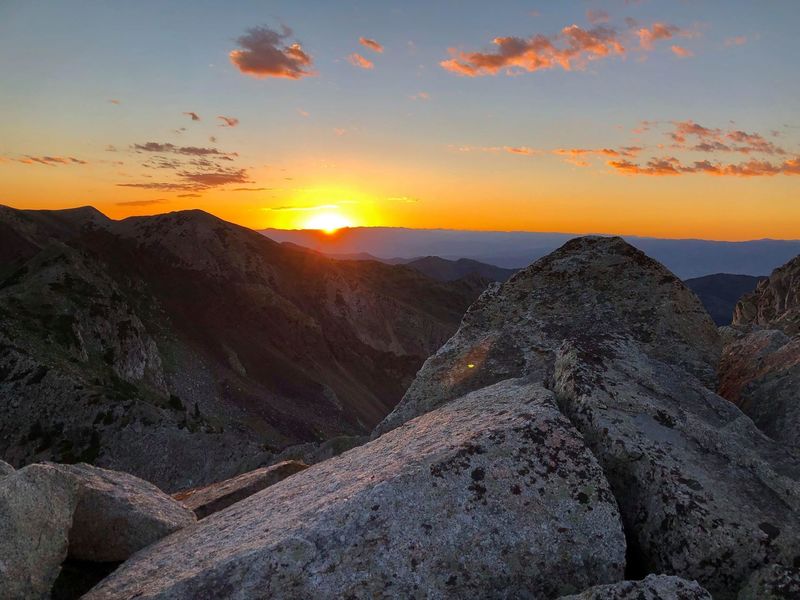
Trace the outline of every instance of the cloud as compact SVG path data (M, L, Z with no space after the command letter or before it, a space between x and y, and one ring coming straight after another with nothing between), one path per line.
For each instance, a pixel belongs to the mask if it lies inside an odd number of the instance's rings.
M135 144L131 147L136 151L141 152L172 153L190 156L211 156L221 158L224 160L239 156L237 152L229 153L222 152L214 148L199 147L191 146L176 146L170 143L147 142L143 144Z
M599 25L587 30L577 25L572 25L562 29L558 35L551 37L539 34L527 39L516 37L499 37L492 40L496 48L490 52L464 52L450 48L451 59L439 63L444 69L465 76L495 75L502 71L512 74L522 71L532 72L559 67L565 70L583 67L587 61L595 60L613 55L625 55L625 49L614 29Z
M310 115L310 113L303 109L299 108L298 107L297 112L301 117L308 118Z
M138 207L142 207L154 205L167 203L168 201L164 199L154 199L152 200L141 200L118 202L116 204L117 206Z
M240 48L230 52L229 57L232 63L240 72L257 78L274 77L279 78L298 79L315 74L308 69L312 66L312 57L304 51L297 41L287 44L283 43L292 35L292 30L285 26L278 32L262 26L250 29L236 40Z
M774 155L786 155L786 150L769 141L759 134L736 130L725 130L705 127L691 120L673 122L673 131L666 134L673 140L675 147L685 147L690 137L697 138L695 145L690 148L700 152L736 152L744 154L759 153Z
M586 17L590 24L601 24L610 22L610 17L608 13L602 10L594 10L590 9L586 11Z
M178 194L177 197L182 198L195 198L202 197L202 194L196 193L186 193L182 194Z
M430 94L426 92L422 91L409 97L413 100L421 100L425 101L430 99Z
M504 149L507 153L522 155L533 155L539 152L529 147L522 146L520 147L515 147L505 146Z
M692 51L684 47L677 45L672 45L671 50L675 55L681 58L687 58L693 56L694 54Z
M21 163L30 165L37 164L51 166L76 165L85 165L89 163L86 161L72 157L52 156L35 156L25 155L24 157L16 160Z
M117 99L109 99L108 102L115 105L119 105L121 104L121 100Z
M334 128L333 130L334 134L338 136L342 136L346 134L347 133L347 129L343 128Z
M333 209L340 208L335 204L326 204L328 205L305 206L292 206L288 205L272 207L267 207L263 210L272 211L312 211L324 209Z
M207 171L193 172L185 171L180 173L180 177L188 182L192 182L203 187L214 187L234 183L250 183L246 169L219 169L215 171Z
M654 41L663 40L671 39L682 31L679 27L659 22L655 22L650 28L645 27L639 29L636 33L639 38L640 46L646 50L653 50Z
M741 35L727 38L723 44L727 47L736 46L740 46L745 44L749 41L746 35Z
M119 187L127 187L144 189L166 191L171 191L194 190L200 189L197 185L185 183L163 182L146 182L144 183L121 183L115 184Z
M609 161L608 165L621 172L632 175L671 176L700 173L718 176L752 177L767 176L774 176L779 174L792 175L800 175L800 156L780 163L776 163L760 160L751 160L743 163L731 164L713 163L707 160L696 161L691 164L682 164L676 157L668 157L659 159L652 159L642 166L627 160L617 161Z
M192 111L186 111L188 112L183 112L182 114L190 117L192 121L200 121L201 119L198 114Z
M225 116L220 115L216 117L223 122L219 125L222 127L236 127L240 122L238 118Z
M348 62L355 66L363 69L370 70L374 68L374 63L361 55L357 53L351 53L347 58Z
M373 39L362 37L359 38L359 43L363 46L375 52L379 53L383 53L384 48L380 43Z
M227 191L238 192L249 192L264 191L268 191L272 189L272 188L261 187L255 188L240 187L238 188L234 188Z

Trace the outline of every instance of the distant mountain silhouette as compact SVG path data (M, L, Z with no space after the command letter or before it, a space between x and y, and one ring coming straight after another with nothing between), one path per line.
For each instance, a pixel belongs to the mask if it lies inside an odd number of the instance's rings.
M549 253L576 235L565 233L506 232L395 228L389 227L363 227L342 229L332 234L310 230L287 230L267 229L260 232L278 242L291 242L331 255L348 255L369 254L381 260L392 259L414 259L425 256L435 256L452 260L466 258L505 268L518 269ZM682 279L693 278L715 273L737 273L758 276L771 271L800 253L800 240L757 240L742 242L725 242L689 239L679 240L629 236L622 236L625 240L662 263Z
M731 325L735 306L743 296L752 292L765 277L719 273L696 278L688 279L684 282L699 298L717 325Z
M504 282L518 270L514 269L507 269L469 259L448 260L435 256L429 256L408 261L405 265L440 281L453 281L471 276L481 277L491 281Z
M489 282L483 278L441 283L406 267L372 262L343 261L277 244L251 230L228 223L199 210L112 221L91 207L61 211L17 210L0 206L0 456L18 465L37 460L84 461L132 472L167 488L191 486L234 474L241 459L294 444L368 432L398 402L422 362L454 332L465 310Z

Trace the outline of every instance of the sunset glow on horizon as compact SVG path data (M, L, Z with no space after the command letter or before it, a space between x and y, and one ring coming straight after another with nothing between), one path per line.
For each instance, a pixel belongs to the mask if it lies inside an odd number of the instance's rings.
M12 0L0 5L0 110L0 203L19 208L60 208L91 205L113 218L198 208L251 228L312 228L326 231L365 226L615 234L726 240L800 237L800 83L795 32L800 22L796 1L786 0L763 5L741 1L692 3L610 0L551 2L408 2L401 5L275 1L266 9L257 2L187 2L95 3L27 2Z

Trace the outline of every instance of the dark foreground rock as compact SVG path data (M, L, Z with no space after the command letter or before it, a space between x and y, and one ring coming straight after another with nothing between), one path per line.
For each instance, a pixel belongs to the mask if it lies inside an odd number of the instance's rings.
M563 344L556 362L555 389L559 404L582 434L603 467L618 500L629 542L629 568L641 572L673 573L697 581L718 599L734 598L750 573L768 563L792 564L800 554L800 459L762 434L735 406L705 388L696 378L682 370L649 357L632 340L610 337L577 339Z
M1 460L0 461L0 478L10 474L14 472L15 470L11 465Z
M675 576L659 575L650 575L639 581L624 581L619 583L596 586L579 594L562 597L560 600L712 600L712 596L696 582L685 580Z
M69 538L69 556L73 559L98 562L110 562L123 561L139 550L196 521L193 513L150 483L128 474L99 468L84 464L74 465L49 465L63 476L73 482L78 491Z
M151 484L130 475L101 469L87 465L36 464L27 466L0 479L0 598L28 598L49 597L60 572L62 563L68 558L73 562L114 563L125 560L134 553L178 529L195 522L194 514Z
M800 596L800 567L788 568L777 565L771 565L758 571L752 575L747 584L740 592L737 600L797 600Z
M538 385L512 380L476 392L416 419L374 441L305 470L171 536L135 555L87 595L88 599L111 598L388 598L523 597L552 598L623 578L625 543L616 504L601 470L570 422L558 412L551 393Z
M173 497L195 513L198 519L202 519L262 490L288 477L305 469L309 466L299 461L284 461L274 465L251 471L230 479L200 488L195 488L173 494Z
M59 574L61 564L67 556L69 534L72 522L72 515L77 498L77 489L72 481L59 475L53 466L46 465L32 465L0 479L0 597L5 599L28 598L48 598L54 582Z
M715 325L695 295L668 270L619 238L585 237L572 240L556 251L516 274L505 284L489 288L468 310L457 333L434 355L428 359L398 406L376 429L373 435L378 435L465 393L508 378L524 376L543 381L551 375L554 356L563 339L580 334L591 336L613 333L631 336L650 356L679 366L698 376L705 383L714 387L721 345Z

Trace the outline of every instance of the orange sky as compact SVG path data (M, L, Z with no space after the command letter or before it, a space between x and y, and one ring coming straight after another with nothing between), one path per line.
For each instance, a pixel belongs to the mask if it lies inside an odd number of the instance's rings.
M14 2L0 6L0 69L0 202L19 208L62 208L91 204L113 218L199 208L250 228L362 226L609 233L730 240L800 237L800 74L794 56L800 16L793 1L776 1L768 11L755 11L749 3L730 2L724 14L707 4L595 2L591 11L579 0L556 3L512 0L500 8L465 0L465 18L456 20L446 6L411 1L400 8L344 2L310 11L297 3L276 0L272 9L292 30L280 27L246 1L197 8L187 20L182 10L161 14L154 6L116 7Z

